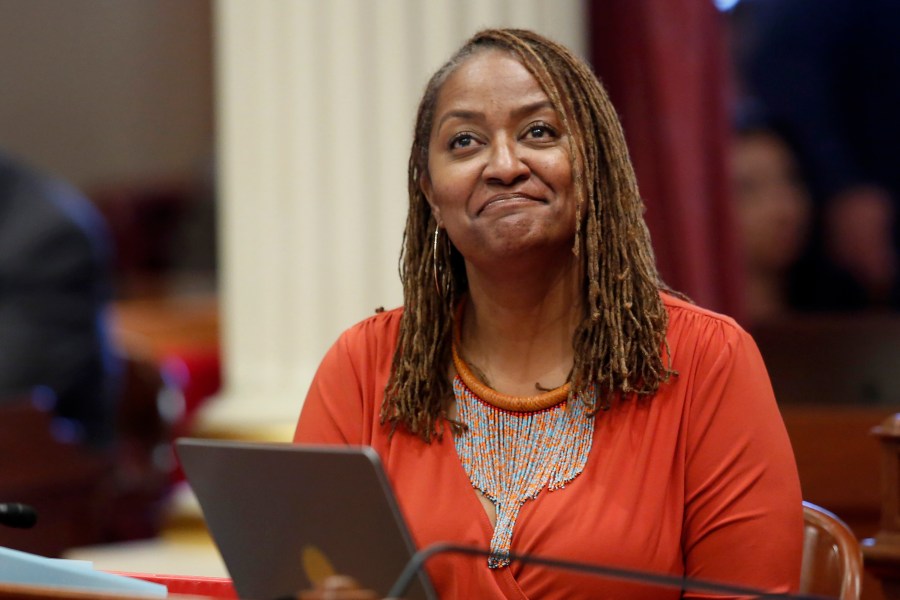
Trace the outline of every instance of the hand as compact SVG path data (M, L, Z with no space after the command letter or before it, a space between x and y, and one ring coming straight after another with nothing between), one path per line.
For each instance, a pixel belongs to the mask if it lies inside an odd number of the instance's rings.
M831 200L825 216L826 245L836 264L846 269L866 287L871 297L878 299L886 297L893 285L897 272L897 258L894 250L893 235L894 209L890 196L878 187L857 187L843 192Z
M300 592L297 596L297 600L378 600L378 596L374 591L362 589L360 585L351 577L340 575L334 575L326 578L312 590Z

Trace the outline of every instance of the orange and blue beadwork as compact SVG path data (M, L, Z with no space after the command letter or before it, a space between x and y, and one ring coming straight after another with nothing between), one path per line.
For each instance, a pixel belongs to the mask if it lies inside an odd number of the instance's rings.
M579 398L567 399L549 407L531 411L512 411L492 405L475 394L458 374L454 379L453 386L459 420L468 427L455 437L456 450L472 485L493 502L496 510L496 522L491 542L491 555L487 566L494 568L507 566L517 517L524 502L536 498L545 487L550 491L559 490L578 476L585 466L591 447L595 419L586 403Z

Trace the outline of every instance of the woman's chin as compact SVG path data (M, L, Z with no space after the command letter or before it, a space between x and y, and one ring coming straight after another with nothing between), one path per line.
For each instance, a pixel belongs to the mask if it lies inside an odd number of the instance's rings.
M523 230L519 228L497 228L484 242L479 249L477 257L473 257L473 262L491 263L497 261L509 262L518 260L529 261L537 265L554 259L562 263L571 252L574 241L574 235L565 236L553 235L549 232L540 230Z

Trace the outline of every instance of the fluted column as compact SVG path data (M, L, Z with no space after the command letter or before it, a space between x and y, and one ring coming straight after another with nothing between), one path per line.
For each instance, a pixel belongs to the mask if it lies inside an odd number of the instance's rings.
M371 314L377 306L394 307L403 301L396 269L407 205L406 170L416 105L429 75L472 33L485 26L518 26L538 30L584 54L584 8L579 0L218 0L215 13L217 86L218 179L220 206L220 299L223 335L224 389L202 418L209 429L254 437L289 438L314 371L326 350L343 329Z

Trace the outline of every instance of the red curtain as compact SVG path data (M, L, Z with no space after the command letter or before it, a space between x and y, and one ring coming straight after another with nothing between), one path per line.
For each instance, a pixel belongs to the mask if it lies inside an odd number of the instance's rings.
M742 274L727 172L727 155L729 139L728 63L723 16L714 8L712 0L606 0L589 3L591 61L621 117L642 195L647 206L646 216L662 277L669 285L691 297L697 304L739 317L742 309Z

